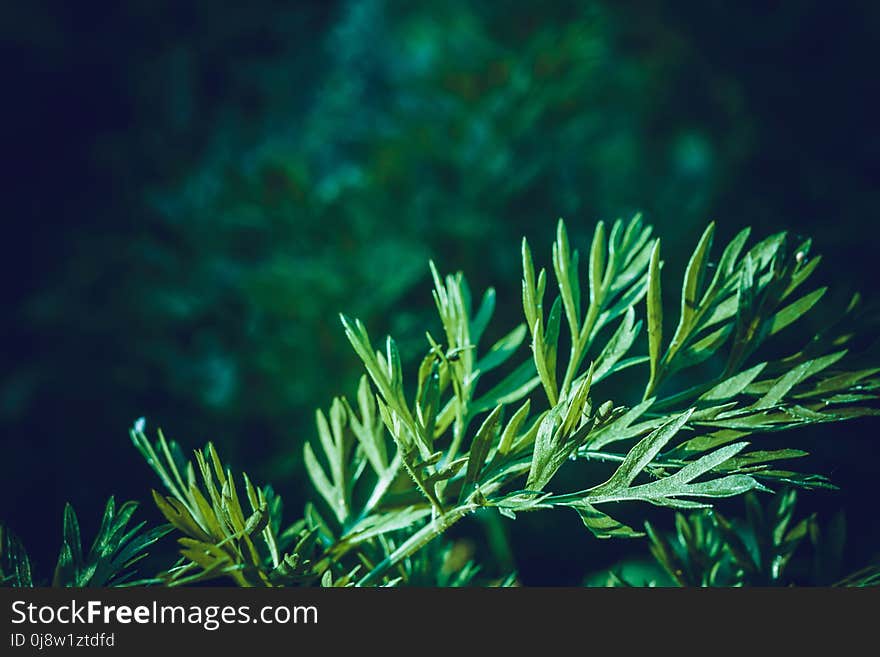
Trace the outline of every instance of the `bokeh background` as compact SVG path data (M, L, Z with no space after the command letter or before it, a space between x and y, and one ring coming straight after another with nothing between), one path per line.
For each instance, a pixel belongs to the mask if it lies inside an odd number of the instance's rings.
M860 288L869 299L876 294L880 143L875 46L880 42L880 4L811 2L510 1L496 2L371 0L223 3L192 0L129 1L119 3L7 2L2 10L3 148L2 368L0 372L0 520L20 534L43 574L50 575L59 544L63 503L72 501L89 536L108 495L145 501L140 517L159 521L148 497L153 478L128 441L127 428L140 415L190 449L213 439L227 460L283 492L292 517L306 499L301 464L302 443L313 436L313 409L353 390L360 368L336 320L339 310L363 318L373 334L394 333L410 360L420 351L433 311L426 260L466 273L473 289L498 288L497 335L519 321L519 240L526 234L545 265L557 217L566 218L573 241L583 249L596 223L642 212L664 238L664 258L679 272L708 219L717 220L721 239L750 224L760 236L782 229L812 236L825 259L821 276L843 295ZM880 549L880 520L876 511L875 420L789 436L789 442L808 446L843 491L808 495L803 507L827 515L843 509L848 519L847 566L862 566ZM645 551L643 544L595 541L572 515L548 513L510 528L522 581L534 584L578 584L588 574Z

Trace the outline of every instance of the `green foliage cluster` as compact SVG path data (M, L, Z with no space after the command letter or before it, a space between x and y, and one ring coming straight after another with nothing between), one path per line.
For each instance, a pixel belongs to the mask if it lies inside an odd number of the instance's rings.
M821 303L825 289L805 289L821 258L811 254L811 241L779 233L749 245L750 230L742 230L713 257L714 223L706 227L681 276L680 308L673 322L663 315L660 240L638 214L632 220L597 224L583 263L561 219L552 245L551 269L537 268L527 239L522 241L522 322L489 345L483 340L495 311L496 291L489 289L476 300L462 273L444 276L431 264L440 332L425 331L426 346L418 368L405 374L397 342L389 335L377 350L363 321L342 315L343 330L365 371L353 401L341 396L316 415L317 439L305 443L303 457L314 495L300 519L286 525L281 500L271 486L256 486L246 474L235 475L210 444L188 461L177 444L161 435L151 442L142 420L134 424L130 437L165 488L152 497L179 537L180 561L148 581L177 586L226 576L241 586L463 584L479 581L476 562L451 558L446 536L452 527L469 516L516 519L519 514L558 508L576 511L588 531L600 538L637 538L645 534L619 518L622 502L690 510L691 516L677 515L678 552L648 523L651 552L678 584L729 585L778 582L795 548L812 527L808 519L792 524L794 493L779 493L766 513L753 495L788 488L833 488L827 477L788 464L807 454L798 449L767 449L750 442L764 434L876 414L880 369L849 349L857 335L860 298L824 314L827 325L802 346L781 342L782 355L762 356L777 335ZM111 499L93 549L84 556L75 513L68 507L64 520L64 542L54 580L55 585L110 585L126 582L131 564L170 528L125 530L135 506L128 502L117 511ZM720 513L705 513L716 500L750 493L749 515L754 551ZM3 580L19 585L31 584L29 561L19 541L3 533ZM611 474L568 489L559 473L567 464L594 461L614 464ZM611 380L637 372L644 381L640 398L614 401L603 392ZM679 373L701 366L702 382L681 387ZM514 574L492 582L512 584ZM870 573L852 581L872 582Z
M20 539L6 528L0 525L0 585L22 587L47 584L56 587L91 587L134 586L155 583L152 579L131 580L135 572L133 566L147 556L147 550L172 530L171 525L163 525L144 531L145 521L129 527L130 521L138 506L137 502L127 501L118 508L112 496L106 504L99 531L88 552L84 552L77 515L70 504L65 506L63 518L63 540L53 576L49 584L32 576L30 557Z
M841 578L841 564L846 535L846 521L841 511L824 527L814 514L795 520L797 489L787 489L775 495L763 505L753 492L745 494L746 515L742 521L731 520L716 509L697 510L688 514L675 513L675 531L668 537L646 522L650 551L657 567L650 578L642 581L621 574L622 567L608 573L604 583L610 586L658 585L688 587L794 586L799 582L821 586L865 587L880 585L880 564L873 565ZM808 558L797 559L798 550L803 555L805 542L813 549Z

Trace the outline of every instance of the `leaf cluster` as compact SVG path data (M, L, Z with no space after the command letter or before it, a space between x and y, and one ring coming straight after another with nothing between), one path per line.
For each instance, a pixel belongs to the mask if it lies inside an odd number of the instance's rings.
M826 312L827 325L800 348L784 342L785 355L762 359L763 346L823 301L825 288L803 291L821 259L811 254L811 243L779 233L748 247L749 229L737 233L713 262L714 223L704 230L682 274L679 313L670 339L663 314L661 244L639 215L630 220L596 225L584 265L561 220L551 250L552 275L536 266L528 241L522 241L522 322L488 345L485 338L496 304L495 290L486 290L476 303L463 273L443 276L430 264L440 331L426 331L423 358L407 373L396 341L388 335L377 349L363 321L342 314L342 329L364 369L354 400L338 397L316 415L317 438L304 443L303 458L315 496L295 522L284 524L282 502L271 486L256 486L246 474L235 475L210 443L190 460L160 432L152 442L139 419L130 437L165 488L152 494L157 507L179 535L180 561L159 576L164 585L182 585L225 576L242 586L417 584L435 572L435 584L473 583L479 567L469 560L448 568L450 542L436 541L467 516L516 518L518 514L556 508L572 509L597 538L641 537L645 534L615 517L622 502L701 511L676 517L680 553L648 524L646 530L655 556L681 585L780 581L791 554L812 526L808 520L792 524L793 493L777 494L768 512L761 512L753 494L781 487L834 488L826 477L785 464L807 455L802 449L757 447L750 440L769 433L876 414L880 370L865 356L850 353L861 304L857 296L843 309ZM166 531L163 527L138 537L124 529L134 508L130 503L116 511L111 500L97 541L88 556L82 553L75 514L65 512L65 541L55 578L56 583L116 583L142 550ZM705 513L715 500L747 494L756 553L721 515ZM3 577L14 583L30 582L30 566L15 538L3 534ZM613 471L568 490L559 473L568 462L614 464ZM622 373L642 372L643 385L632 399L614 401L607 396L608 384ZM678 374L699 366L700 383L682 388ZM583 477L595 476L595 468L580 468Z
M790 586L796 584L847 586L870 586L876 584L880 567L876 563L843 578L839 576L847 525L841 512L822 525L814 513L796 520L797 489L786 489L763 503L752 492L744 496L746 514L742 522L730 519L715 509L694 511L688 514L675 513L675 530L669 534L660 531L650 523L646 523L650 552L670 583L676 586L692 587ZM609 584L619 586L633 586L633 582L612 571L609 575Z
M87 552L84 548L77 514L70 503L65 506L63 517L63 541L50 585L54 587L99 587L144 585L157 582L152 578L134 580L135 570L134 566L148 556L147 550L173 529L170 525L161 525L145 531L145 520L130 527L132 517L138 506L138 502L128 501L117 507L112 496L106 504L99 530ZM6 528L0 525L0 585L19 587L30 587L43 583L33 578L30 558L21 540Z

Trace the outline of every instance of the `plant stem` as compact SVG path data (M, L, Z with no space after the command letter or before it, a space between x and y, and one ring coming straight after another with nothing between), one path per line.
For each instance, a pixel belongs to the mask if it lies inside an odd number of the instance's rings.
M469 513L477 509L479 505L473 504L465 504L454 508L439 516L415 533L362 578L358 581L358 586L364 586L373 584L383 575L401 561L413 555L432 541L444 533L454 524Z
M598 319L600 309L604 298L605 292L604 288L599 291L596 301L590 305L584 324L578 336L572 336L572 344L570 356L560 393L560 398L566 398L569 392L573 381L578 369L582 362L590 342L590 336Z

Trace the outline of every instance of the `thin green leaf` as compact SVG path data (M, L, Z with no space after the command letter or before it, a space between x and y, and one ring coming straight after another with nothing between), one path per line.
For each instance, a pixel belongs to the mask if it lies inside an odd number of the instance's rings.
M710 403L723 402L734 398L745 390L761 373L766 367L767 363L763 362L745 371L728 378L721 382L699 397L699 401Z
M639 442L630 450L625 459L608 481L590 490L594 496L602 496L627 488L664 447L685 425L695 409L690 409L672 418Z
M655 242L649 267L648 280L647 307L647 323L650 364L650 379L644 395L645 399L651 395L659 377L662 354L662 321L663 323L660 274L660 242L658 238Z
M768 335L774 335L791 324L809 311L824 295L828 288L822 287L802 297L788 305L773 316L769 321L767 329Z
M598 538L635 538L644 536L644 532L639 532L607 515L585 501L571 505L578 513L586 527Z
M499 404L483 422L473 439L469 453L466 473L462 489L462 501L470 494L471 488L478 480L486 459L497 434L498 425L503 407Z
M496 342L484 356L477 361L475 368L484 373L489 371L501 365L509 359L522 343L525 337L527 330L525 324L520 324L509 333Z

